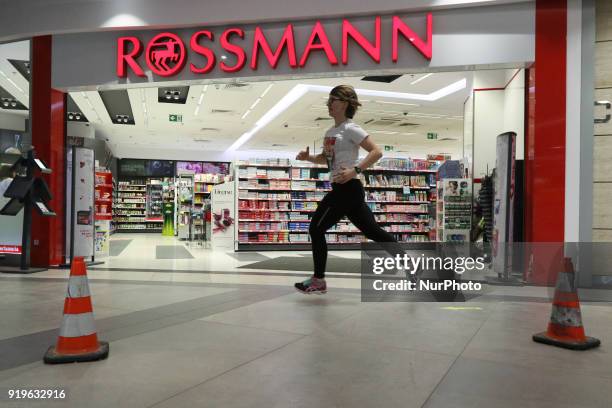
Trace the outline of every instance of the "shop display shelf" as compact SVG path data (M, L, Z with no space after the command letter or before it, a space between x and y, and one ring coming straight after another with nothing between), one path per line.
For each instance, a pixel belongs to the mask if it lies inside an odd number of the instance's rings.
M254 164L245 164L241 163L236 166L240 168L253 167L257 167L276 168L286 168L295 167L290 164L284 165L264 164L258 164L260 163Z
M113 188L113 185L111 184L97 184L96 183L95 188Z
M364 185L364 188L379 189L397 189L407 187L411 189L417 190L420 189L425 189L429 190L430 188L431 187L423 186L410 186L398 185L380 186Z
M238 208L238 211L242 211L261 212L289 212L292 210L288 209L263 209L245 208Z
M372 167L367 169L363 172L380 171L396 172L417 173L424 173L433 174L437 173L438 170L428 169L400 169L386 168Z
M264 188L252 187L254 188L239 187L238 190L254 190L273 191L296 191L298 190L293 190L289 188Z
M387 213L396 214L428 214L428 212L426 211L373 211L372 209L372 213L377 214Z
M428 204L431 202L429 201L412 201L400 200L396 201L388 200L379 201L375 200L366 200L366 203L390 203L409 204Z
M98 202L112 202L112 199L110 198L96 198L95 201Z
M290 222L290 220L281 220L263 219L240 219L237 221L254 222Z
M319 202L323 199L322 198L320 199L293 199L289 201L293 201L310 202Z
M266 233L285 232L291 232L290 230L286 229L284 230L238 230L239 233Z
M246 198L240 197L237 199L241 200L260 201L281 201L286 202L293 201L290 199L284 199L266 198Z
M293 189L289 191L302 192L328 192L332 190L330 189Z
M239 180L266 180L285 181L290 181L293 179L287 178L278 178L260 177L239 177Z
M128 192L131 193L146 193L146 190L137 189L133 190L120 189L116 190L120 193Z
M325 179L324 179L306 178L293 178L290 180L295 181L307 181L324 182L328 182L331 180Z

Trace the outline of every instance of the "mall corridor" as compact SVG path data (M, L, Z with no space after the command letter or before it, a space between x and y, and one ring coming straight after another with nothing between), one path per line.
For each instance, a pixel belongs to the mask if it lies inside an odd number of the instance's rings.
M54 270L22 277L0 274L0 314L3 323L0 333L0 383L2 407L31 407L37 402L8 400L5 393L10 389L62 389L68 397L49 406L92 407L523 407L607 407L612 399L611 353L607 341L599 348L581 353L533 343L530 336L545 329L550 313L550 292L547 288L486 286L481 295L461 303L408 302L398 303L363 303L351 275L330 279L328 294L307 296L295 292L291 285L307 272L259 273L238 267L247 261L229 261L224 271L155 272L143 270L96 270L95 265L88 271L99 338L110 342L110 356L104 361L63 365L44 365L41 358L48 347L56 342L69 271ZM582 310L587 334L608 340L612 335L612 315L608 290L581 290Z

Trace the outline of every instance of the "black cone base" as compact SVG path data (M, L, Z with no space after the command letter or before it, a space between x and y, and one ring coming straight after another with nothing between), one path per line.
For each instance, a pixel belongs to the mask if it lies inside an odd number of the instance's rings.
M96 361L107 358L109 353L109 345L107 342L99 341L99 349L90 353L74 355L70 354L57 354L55 350L55 346L51 346L47 351L44 357L44 363L49 364L58 364L80 362Z
M585 341L581 342L564 341L548 336L546 332L544 332L533 335L533 340L536 342L555 346L568 349L577 350L586 350L597 347L601 344L600 340L592 337L586 337Z

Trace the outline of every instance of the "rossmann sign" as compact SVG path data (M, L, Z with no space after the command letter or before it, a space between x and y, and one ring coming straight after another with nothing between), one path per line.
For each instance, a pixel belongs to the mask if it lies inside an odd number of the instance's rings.
M145 78L147 69L159 77L173 77L183 74L188 69L192 75L205 75L216 69L226 73L238 73L244 70L256 71L262 64L275 71L279 65L295 70L304 69L312 58L323 59L328 66L349 65L356 52L360 52L376 64L381 64L381 58L397 63L405 43L410 44L419 54L424 61L432 60L432 43L433 17L428 13L422 20L420 28L412 27L399 16L392 16L389 25L381 28L381 17L372 18L366 33L362 23L360 29L345 18L340 24L325 24L319 20L306 27L300 25L299 32L309 31L308 41L301 45L296 35L295 24L287 24L279 37L275 31L276 42L270 39L265 27L257 26L248 30L238 27L228 27L218 34L210 30L194 30L187 38L184 32L180 35L174 32L161 32L146 42L136 36L120 36L116 42L116 74L120 79L132 75ZM417 31L425 34L418 36ZM383 55L385 51L390 55Z

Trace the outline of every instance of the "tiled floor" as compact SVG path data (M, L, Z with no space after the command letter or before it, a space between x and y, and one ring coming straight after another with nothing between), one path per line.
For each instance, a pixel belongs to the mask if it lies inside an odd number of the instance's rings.
M481 295L466 303L407 302L361 303L358 279L351 273L331 273L328 282L330 290L325 296L305 296L294 292L291 285L308 273L289 271L267 271L238 268L266 257L309 255L296 253L276 252L246 257L203 249L188 249L194 259L156 259L155 245L175 245L174 240L130 235L131 241L119 255L88 271L99 337L110 342L109 359L91 363L51 366L42 364L42 355L55 340L61 320L68 271L54 270L27 276L0 275L0 407L56 406L67 407L332 407L609 407L612 400L612 354L609 343L612 338L611 292L603 290L582 290L582 311L587 333L603 340L601 348L577 353L532 342L531 335L546 328L550 312L550 289L533 287L485 287ZM69 399L50 403L7 400L7 389L65 388ZM359 254L338 251L337 257L355 257ZM162 270L172 263L180 272Z

